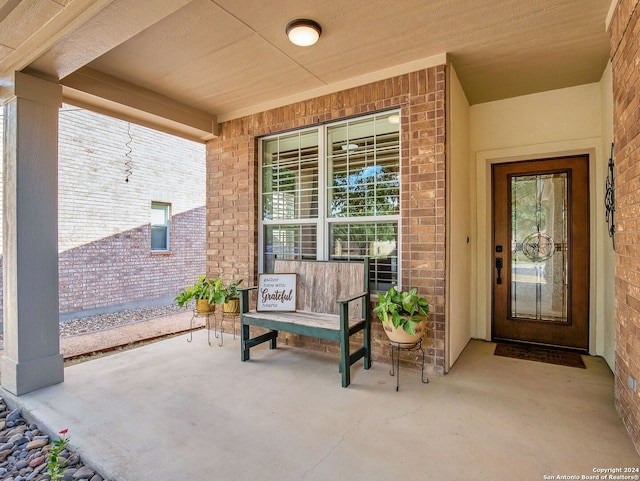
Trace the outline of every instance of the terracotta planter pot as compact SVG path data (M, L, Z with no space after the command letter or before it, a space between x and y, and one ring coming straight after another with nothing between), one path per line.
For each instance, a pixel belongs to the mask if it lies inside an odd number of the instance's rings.
M215 305L213 304L209 304L207 300L205 299L202 300L198 299L196 301L196 310L198 314L203 315L207 315L214 312L215 310Z
M416 324L416 335L409 335L402 327L396 329L391 322L387 323L382 323L385 332L390 342L402 348L411 349L409 348L415 347L425 334L426 328L426 316L420 322Z
M226 315L233 316L238 316L240 312L240 307L239 298L232 298L227 302L223 304L223 310Z

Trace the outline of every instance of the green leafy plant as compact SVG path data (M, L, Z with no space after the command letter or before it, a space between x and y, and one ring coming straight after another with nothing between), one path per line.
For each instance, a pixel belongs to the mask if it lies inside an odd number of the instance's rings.
M213 279L207 279L204 275L199 277L197 281L192 285L187 287L177 295L174 301L181 307L183 307L192 300L207 300L211 304L219 304L224 302L226 292L220 277Z
M238 286L244 281L241 279L236 281L232 281L225 285L223 282L224 290L224 301L225 303L232 299L239 298L239 293Z
M378 303L373 310L383 323L391 324L396 328L401 328L407 333L413 335L416 333L416 324L422 321L424 317L428 315L429 311L429 305L426 299L417 295L416 287L407 292L398 291L394 286L385 293L377 292Z
M61 436L56 440L52 442L53 446L48 455L47 466L48 473L51 481L60 481L63 479L64 467L64 458L61 459L61 454L67 447L69 443L69 438L67 437L68 429L65 429L59 432Z
M209 280L209 293L208 300L210 304L221 304L225 302L226 290L221 277L217 277Z

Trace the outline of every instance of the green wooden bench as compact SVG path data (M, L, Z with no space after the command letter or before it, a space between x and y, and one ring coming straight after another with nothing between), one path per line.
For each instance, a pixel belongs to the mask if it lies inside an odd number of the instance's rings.
M340 357L339 368L342 375L342 386L347 387L350 383L350 366L363 357L365 370L371 367L371 314L368 258L361 262L321 261L296 261L275 259L274 273L297 273L297 307L295 312L263 311L250 310L248 294L258 286L240 289L241 355L241 361L250 360L250 348L269 341L271 349L275 349L277 345L278 330L340 342ZM351 336L363 330L363 345L351 352L350 343ZM254 337L250 337L250 325L270 330Z

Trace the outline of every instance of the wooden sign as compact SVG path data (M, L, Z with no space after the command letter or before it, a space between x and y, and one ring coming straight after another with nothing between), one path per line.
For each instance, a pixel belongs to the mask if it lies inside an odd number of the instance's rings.
M296 273L270 273L268 274L260 274L259 277L257 307L257 311L296 311Z

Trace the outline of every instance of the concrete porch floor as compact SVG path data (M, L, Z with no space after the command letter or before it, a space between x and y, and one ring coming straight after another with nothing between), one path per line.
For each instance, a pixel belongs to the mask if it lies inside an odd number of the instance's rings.
M493 356L493 344L472 340L448 376L430 377L430 384L421 385L418 373L402 369L399 392L395 391L396 378L389 376L389 366L378 362L367 372L359 362L353 369L351 387L341 389L336 358L285 346L277 350L253 349L251 362L240 363L239 341L226 334L222 348L212 336L212 346L207 346L205 330L199 330L190 344L184 335L67 367L64 383L16 398L3 391L2 396L13 406L18 406L26 417L52 433L68 428L72 446L86 462L112 481L207 480L323 481L330 480L539 480L568 475L594 475L594 469L640 467L640 459L613 406L613 376L602 358L585 357L586 370Z

